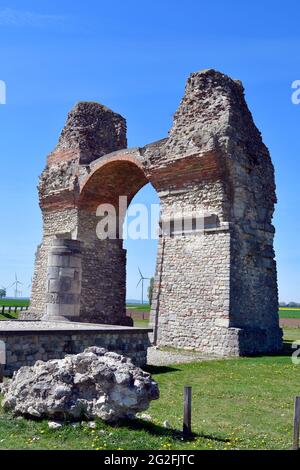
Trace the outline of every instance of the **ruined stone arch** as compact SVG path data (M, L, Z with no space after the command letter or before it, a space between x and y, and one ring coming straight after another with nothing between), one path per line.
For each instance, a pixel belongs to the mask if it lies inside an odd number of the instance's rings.
M279 350L281 346L282 333L279 327L277 307L278 303L276 269L273 246L274 229L272 219L276 199L273 167L268 150L264 144L246 103L242 83L213 70L192 73L187 82L185 94L175 115L173 125L167 138L140 148L127 149L126 120L99 103L80 102L71 110L56 147L49 157L39 185L40 204L43 215L43 241L37 252L31 304L31 316L39 318L43 317L48 293L46 288L48 255L56 237L71 238L82 242L82 283L80 293L80 308L76 320L103 323L126 324L125 307L126 261L121 239L111 240L97 240L95 207L103 201L117 204L117 198L122 191L131 199L144 184L151 182L160 197L162 219L172 218L175 205L181 212L201 211L203 218L203 230L161 236L159 242L151 320L158 345L196 349L214 355L235 355Z
M140 159L126 151L120 151L94 161L91 166L89 174L81 181L78 199L78 226L77 239L83 241L82 254L82 274L83 282L89 285L88 289L83 289L82 298L81 317L84 313L87 321L111 323L132 324L131 319L127 318L125 309L126 297L126 251L123 246L122 227L127 209L132 199L144 185L149 182L146 176ZM111 204L116 210L116 236L102 241L97 231L99 220L96 209L103 204ZM98 312L95 316L91 318L91 312L96 307ZM123 198L120 205L119 197ZM107 293L102 295L104 289ZM123 213L119 213L120 207ZM101 286L100 290L97 286Z

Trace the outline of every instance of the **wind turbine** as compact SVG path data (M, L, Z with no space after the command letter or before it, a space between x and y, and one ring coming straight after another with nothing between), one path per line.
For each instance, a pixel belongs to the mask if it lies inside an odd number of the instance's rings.
M142 288L142 300L141 302L143 306L144 301L143 303L144 298L143 300L144 290L144 280L147 280L151 278L144 277L141 272L140 268L138 266L138 270L140 275L140 279L136 287L138 287L141 282Z
M13 287L15 287L15 298L17 298L19 293L21 292L18 290L18 286L23 284L18 280L16 272L15 274L15 281L10 287L9 285L9 289Z

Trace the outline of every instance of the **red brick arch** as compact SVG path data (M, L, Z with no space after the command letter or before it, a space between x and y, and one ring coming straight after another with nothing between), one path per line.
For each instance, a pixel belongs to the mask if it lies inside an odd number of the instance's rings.
M141 161L133 155L127 154L121 154L118 151L117 155L102 157L92 164L90 174L80 183L80 194L78 204L79 208L94 212L100 204L112 204L116 207L118 207L119 196L127 196L129 204L137 192L145 185L149 182L143 169Z

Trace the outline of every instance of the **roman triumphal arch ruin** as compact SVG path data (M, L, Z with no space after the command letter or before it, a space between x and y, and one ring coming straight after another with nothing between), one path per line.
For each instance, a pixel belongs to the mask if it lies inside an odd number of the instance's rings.
M169 230L160 233L151 316L154 340L158 345L194 349L215 355L237 355L278 351L281 347L282 333L279 327L276 264L274 257L272 217L276 200L273 166L267 149L247 107L242 84L214 70L192 73L187 82L185 94L175 115L173 125L167 138L140 148L127 148L125 119L104 106L93 102L80 102L70 112L56 147L49 156L39 184L40 205L43 213L43 240L37 251L31 302L31 318L48 320L66 320L117 325L131 325L125 311L126 256L121 235L113 239L99 239L96 232L97 208L100 204L112 204L120 217L119 196L127 196L128 205L134 196L146 183L151 182L160 197L162 222L169 222ZM193 220L189 230L181 231L175 228L179 212L201 214L202 228Z

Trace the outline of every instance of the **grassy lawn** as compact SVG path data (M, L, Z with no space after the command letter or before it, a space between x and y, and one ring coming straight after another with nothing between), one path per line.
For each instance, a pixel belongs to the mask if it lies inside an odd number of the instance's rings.
M19 312L14 312L13 308L12 308L10 312L9 311L9 307L24 307L28 307L29 303L29 300L19 299L14 300L8 299L0 299L0 320L6 320L17 319L18 317ZM4 313L3 311L3 307L5 307Z
M294 396L299 395L300 367L292 364L290 356L290 343L296 339L300 339L300 329L288 328L285 332L285 350L281 355L273 356L208 361L167 367L148 367L160 386L161 394L160 400L152 402L147 413L151 415L151 422L140 420L125 422L118 426L108 426L98 420L96 431L80 425L75 428L70 425L64 425L60 430L49 430L46 421L37 422L14 418L0 409L0 449L133 449L287 449L291 447L293 404ZM193 389L193 429L196 435L191 440L183 441L180 434L182 415L182 389L183 385L191 385ZM171 429L167 430L162 426L165 420L169 421Z
M137 327L147 328L149 323L149 320L147 319L144 320L140 319L135 319L134 322L134 326Z

